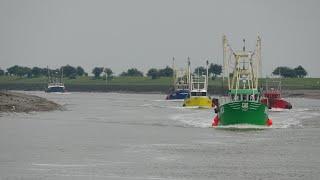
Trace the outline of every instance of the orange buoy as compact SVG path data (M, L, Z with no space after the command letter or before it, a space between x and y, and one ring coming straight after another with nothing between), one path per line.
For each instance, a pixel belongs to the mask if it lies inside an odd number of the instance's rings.
M216 115L213 120L212 122L212 126L218 126L219 122L219 120L218 115Z
M270 118L268 119L266 124L268 125L266 126L271 126L273 123L271 119Z

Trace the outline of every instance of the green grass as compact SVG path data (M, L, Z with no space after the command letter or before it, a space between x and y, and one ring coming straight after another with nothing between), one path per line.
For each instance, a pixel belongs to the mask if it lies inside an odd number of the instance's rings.
M103 80L102 78L98 79L96 79L92 77L79 77L75 79L71 79L65 78L63 83L68 84L87 85L133 85L170 85L171 81L172 82L171 78L161 78L153 80L147 77L115 77L111 80Z
M45 83L47 82L47 78L46 77L30 78L21 77L13 76L0 76L0 84L18 84L22 83L27 84L40 84Z
M320 78L282 78L280 79L268 79L268 81L272 81L273 80L277 81L281 80L282 89L288 89L286 90L295 89L320 89ZM210 80L208 85L222 87L222 79L220 78L215 79L217 80ZM267 78L261 78L259 81L259 86L263 86L264 87L266 83ZM227 80L225 80L224 85L225 86L227 86Z
M65 84L69 84L90 85L105 85L106 83L112 85L130 85L128 84L137 85L171 85L169 84L173 82L171 78L165 78L165 77L153 80L147 77L115 77L114 79L106 81L101 78L100 79L96 79L92 77L77 77L76 79L72 79L66 78L63 80ZM45 77L30 78L11 76L0 76L0 84L9 83L17 84L21 83L26 84L32 83L30 84L40 84L47 83L47 78Z
M152 79L148 77L116 77L112 80L108 80L107 82L101 78L102 79L96 79L92 77L78 77L75 79L64 78L64 83L68 86L80 86L84 87L97 86L105 86L106 84L110 86L114 85L117 86L160 86L164 86L168 87L168 86L172 85L172 78L163 77L158 79ZM283 90L284 89L320 89L320 78L281 78ZM25 85L32 86L32 85L37 86L46 86L47 82L47 77L30 78L10 76L0 76L0 85L2 88L10 85L21 86ZM222 78L217 78L214 80L209 79L209 87L222 87ZM260 79L260 84L264 85L266 79ZM224 85L227 86L226 79Z

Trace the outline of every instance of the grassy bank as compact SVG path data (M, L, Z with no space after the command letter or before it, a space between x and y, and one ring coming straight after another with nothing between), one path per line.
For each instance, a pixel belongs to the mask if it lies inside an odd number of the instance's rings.
M101 79L95 79L91 77L79 77L75 79L71 79L65 78L64 82L68 91L120 91L143 92L167 92L172 84L172 78L161 78L152 80L151 78L145 77L116 77L112 80L108 81ZM47 85L47 77L31 78L12 77L6 76L0 76L0 89L17 90L44 90ZM308 89L312 90L316 90L320 89L320 78L282 78L282 88L285 90ZM212 93L222 93L222 84L227 85L226 82L222 83L222 78L217 78L217 79L209 81L209 91ZM260 82L263 85L266 79L261 79Z

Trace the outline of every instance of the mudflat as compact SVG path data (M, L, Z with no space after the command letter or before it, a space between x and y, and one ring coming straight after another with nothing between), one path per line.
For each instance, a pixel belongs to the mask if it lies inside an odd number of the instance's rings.
M0 91L0 112L23 112L40 111L44 111L61 110L62 106L54 102L41 97L20 93L8 91Z
M320 99L320 90L317 89L313 90L304 89L301 89L297 90L283 90L282 92L284 97L292 97L301 98L316 99Z

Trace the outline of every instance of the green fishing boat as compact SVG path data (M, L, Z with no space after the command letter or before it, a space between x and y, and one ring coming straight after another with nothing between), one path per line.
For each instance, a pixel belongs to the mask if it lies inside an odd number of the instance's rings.
M227 77L228 89L227 96L221 97L216 107L216 111L217 115L213 118L212 126L220 126L244 124L255 125L268 126L272 125L272 121L268 117L268 107L260 102L261 98L261 94L258 88L258 78L261 61L261 40L259 36L257 42L256 51L246 51L245 46L245 39L243 50L241 51L234 52L229 45L225 36L223 38L223 47L224 51L223 55L224 63L224 70L223 77Z

